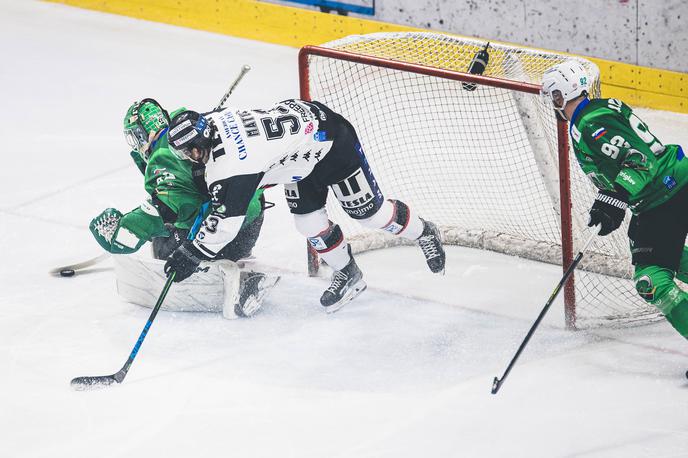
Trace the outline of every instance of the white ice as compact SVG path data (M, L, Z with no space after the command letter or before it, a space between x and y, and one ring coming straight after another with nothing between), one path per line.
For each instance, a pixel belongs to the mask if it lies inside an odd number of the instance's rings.
M417 249L410 247L365 254L358 257L371 288L337 315L324 315L316 304L327 279L305 276L304 242L294 229L279 189L269 191L268 198L279 205L269 213L255 253L260 261L286 273L259 317L231 322L215 314L160 313L123 385L97 391L73 392L68 383L74 376L112 374L123 364L151 311L119 300L109 262L89 274L66 279L48 277L48 269L91 257L101 252L86 228L90 219L108 205L129 211L144 197L139 173L131 164L120 128L124 111L133 100L150 95L169 107L184 105L200 109L212 107L245 62L254 67L231 100L234 105L254 107L297 95L296 49L289 48L43 3L0 0L0 140L3 158L0 170L0 446L1 457L443 457L688 457L688 343L665 322L634 328L571 332L562 329L561 302L557 302L498 395L490 395L491 379L502 371L561 275L561 268L469 249L449 248L447 276L439 278L427 273ZM688 144L688 116L639 110L661 140Z

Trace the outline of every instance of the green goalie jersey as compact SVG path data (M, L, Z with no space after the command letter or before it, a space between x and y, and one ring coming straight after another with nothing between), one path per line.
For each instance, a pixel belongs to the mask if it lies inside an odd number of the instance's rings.
M688 163L679 145L663 145L650 131L647 125L637 117L629 106L616 99L586 99L577 108L572 117L570 131L573 147L578 161L584 172L600 190L626 190L629 195L629 204L632 211L637 214L660 205L668 200L688 183Z
M205 209L204 219L210 211L210 206L202 206L210 200L208 194L202 189L205 187L203 167L196 169L191 161L181 160L170 151L165 129L151 146L151 151L147 164L138 152L132 151L130 155L144 176L144 187L150 198L141 205L128 213L124 214L110 207L93 219L89 227L99 244L107 251L114 254L128 254L136 251L146 242L155 237L165 237L170 235L164 223L172 223L176 228L187 230L192 227L199 213ZM258 190L252 199L243 225L247 225L254 221L262 212L262 190ZM185 109L180 109L172 113L173 116Z

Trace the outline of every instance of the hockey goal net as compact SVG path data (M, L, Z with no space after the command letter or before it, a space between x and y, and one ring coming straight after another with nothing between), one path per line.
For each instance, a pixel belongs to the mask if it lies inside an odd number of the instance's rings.
M432 33L381 33L349 37L319 46L302 47L299 58L301 98L320 101L344 115L355 126L374 173L386 195L403 200L441 227L445 243L486 249L567 267L587 232L587 213L597 191L580 169L568 144L566 125L556 120L553 112L538 95L543 71L571 57L493 43L488 49L490 60L482 76L465 73L474 55L485 46L485 42ZM565 289L566 323L569 327L588 327L608 323L647 322L658 314L635 294L624 226L609 236L596 239ZM342 226L356 252L389 246L402 241L380 231L368 231L348 218L332 198L327 207L332 219ZM599 70L592 62L579 58L593 81L593 96L599 96Z

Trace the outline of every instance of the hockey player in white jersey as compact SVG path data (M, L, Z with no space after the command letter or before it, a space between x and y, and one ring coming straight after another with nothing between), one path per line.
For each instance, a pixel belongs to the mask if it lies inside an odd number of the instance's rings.
M384 230L419 243L431 272L444 273L445 256L439 232L434 224L421 218L400 200L386 200L373 175L354 128L347 120L321 103L287 99L268 110L243 110L231 108L205 114L189 111L182 112L172 119L168 135L171 149L181 156L206 165L206 178L213 208L195 239L184 243L169 258L164 269L167 273L176 272L175 281L181 281L191 275L202 260L211 259L236 236L243 222L249 201L257 189L284 183L285 194L298 231L306 237L325 262L335 270L330 287L323 293L320 302L327 312L336 311L363 291L366 285L339 226L329 220L325 207L330 186L345 212L366 227Z

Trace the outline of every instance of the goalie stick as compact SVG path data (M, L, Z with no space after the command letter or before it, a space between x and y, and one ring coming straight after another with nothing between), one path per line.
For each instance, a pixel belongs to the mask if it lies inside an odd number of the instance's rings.
M85 376L77 377L71 380L70 385L77 390L84 390L97 387L103 387L122 382L126 376L163 302L176 275L176 271L172 271L167 279L155 305L127 360L121 369L114 374L102 376ZM202 222L202 213L199 213L187 237L188 241L193 239Z
M558 295L560 291L579 263L582 258L584 253L599 232L600 226L598 225L593 227L593 232L584 244L580 251L579 251L571 264L565 272L562 278L554 290L543 308L513 357L508 365L501 378L494 377L491 393L496 395L499 390L524 349L540 323L549 309L551 305Z
M105 260L109 257L109 253L104 253L91 259L77 263L60 267L54 268L49 271L50 274L56 276L61 276L66 277L73 276L77 271L85 269L101 262Z

